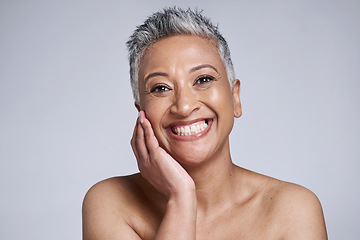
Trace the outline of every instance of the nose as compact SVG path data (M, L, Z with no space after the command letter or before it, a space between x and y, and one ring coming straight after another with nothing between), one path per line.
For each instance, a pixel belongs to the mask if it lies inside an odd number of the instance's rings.
M186 117L188 116L195 111L197 111L200 107L200 102L199 102L197 94L195 93L190 89L184 88L186 89L178 89L175 93L174 98L170 111L172 114L177 115L182 117Z

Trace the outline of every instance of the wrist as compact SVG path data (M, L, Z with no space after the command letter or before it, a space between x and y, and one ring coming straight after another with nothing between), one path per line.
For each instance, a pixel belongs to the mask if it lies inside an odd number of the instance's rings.
M171 207L178 207L182 209L184 208L193 209L191 208L196 209L197 205L197 199L196 194L195 187L188 187L190 188L185 188L172 193L170 195L168 199L168 206Z
M172 191L171 190L168 196L168 199L180 199L185 198L188 200L192 198L196 198L196 188L194 183L192 180L186 183L184 182L178 185L180 185L181 186L174 187Z

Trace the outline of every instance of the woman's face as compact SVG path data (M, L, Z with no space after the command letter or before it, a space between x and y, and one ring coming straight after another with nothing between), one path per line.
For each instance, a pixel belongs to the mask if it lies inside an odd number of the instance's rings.
M226 70L222 62L217 49L209 40L195 36L182 35L161 39L148 49L142 59L139 70L139 84L140 108L145 111L147 117L151 123L155 134L161 146L179 162L184 165L195 165L218 156L223 153L227 153L228 139L235 117L241 117L241 106L239 96L240 82L235 80L232 92L227 76Z

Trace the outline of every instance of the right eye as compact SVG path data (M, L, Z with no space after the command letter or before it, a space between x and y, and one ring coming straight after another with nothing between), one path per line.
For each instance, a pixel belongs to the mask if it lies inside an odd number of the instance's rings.
M165 92L171 90L170 88L164 85L157 85L153 87L150 91L152 93L156 93Z

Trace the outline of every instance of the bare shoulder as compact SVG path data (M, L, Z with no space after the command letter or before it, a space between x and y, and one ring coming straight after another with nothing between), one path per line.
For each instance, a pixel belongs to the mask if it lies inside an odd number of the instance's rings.
M83 202L83 239L119 239L119 237L123 239L141 239L135 229L133 220L131 213L139 210L141 198L139 196L141 191L139 186L137 183L138 175L131 175L133 176L117 177L104 180L94 185L87 193Z
M275 221L282 227L282 234L285 239L309 239L307 240L316 239L327 239L325 223L322 209L320 201L314 193L308 189L299 185L274 179L269 181L270 182L267 195L270 197L271 205L275 217Z
M130 175L132 176L115 177L104 180L97 183L89 189L84 199L84 208L89 204L93 204L95 203L99 204L104 207L104 205L104 203L108 203L105 206L109 207L117 205L126 204L132 200L130 199L134 196L134 192L137 188L136 183L134 180L136 177L136 175Z

